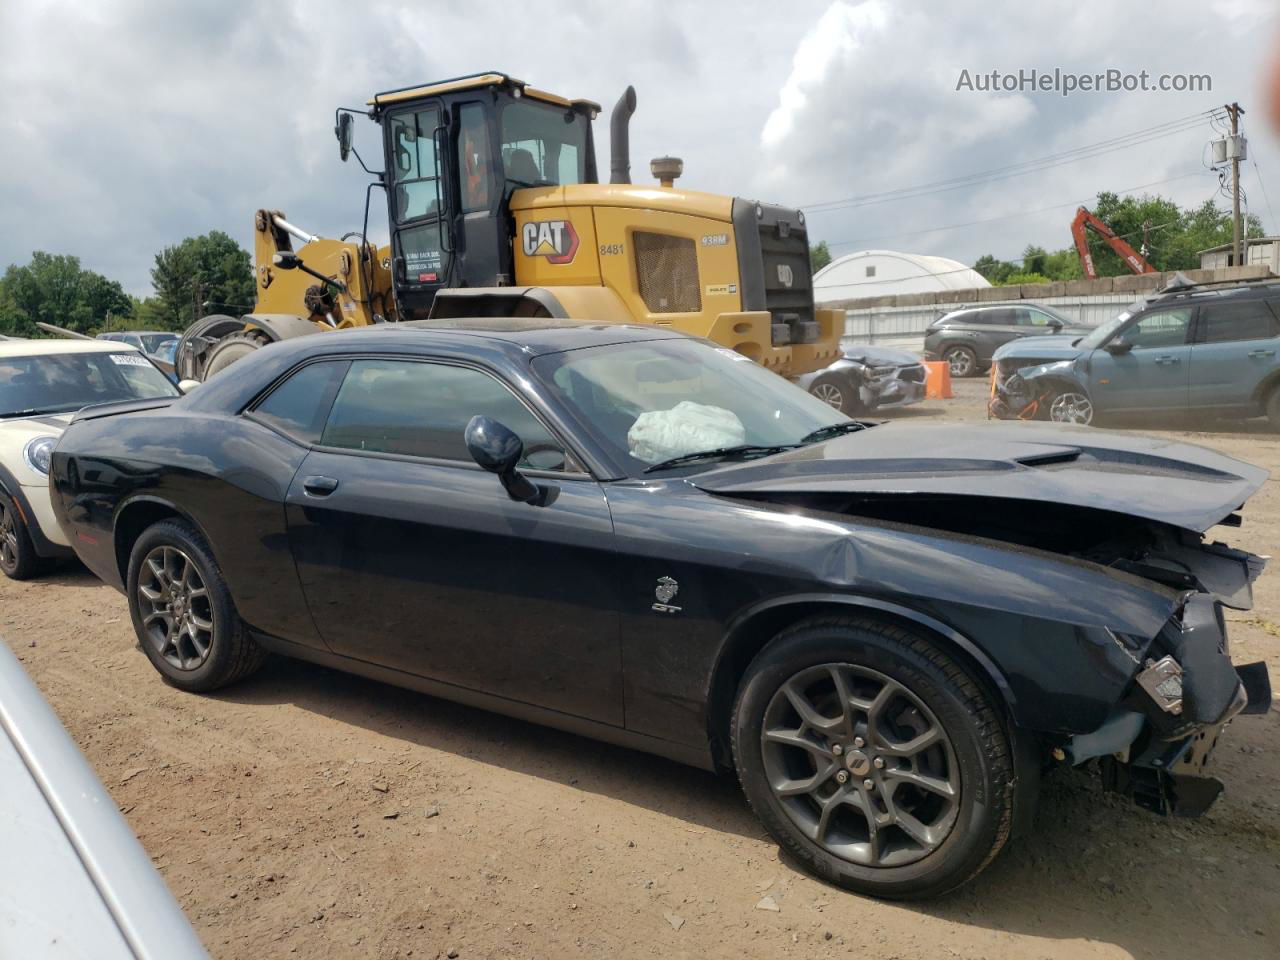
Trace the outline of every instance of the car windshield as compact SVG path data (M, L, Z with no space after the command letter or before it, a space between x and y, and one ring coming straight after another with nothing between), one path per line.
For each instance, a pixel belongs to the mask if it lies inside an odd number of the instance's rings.
M756 453L765 448L796 445L823 428L852 422L830 406L739 353L698 340L676 339L599 346L538 357L533 363L535 373L634 476L668 460L712 450L746 446ZM682 466L705 468L715 462L708 460Z
M138 352L80 352L30 356L0 357L0 417L74 411L89 405L116 401L179 396L178 392L161 371Z
M1078 346L1082 349L1089 350L1098 348L1104 343L1131 318L1145 304L1141 301L1137 301L1113 319L1101 324L1079 341Z

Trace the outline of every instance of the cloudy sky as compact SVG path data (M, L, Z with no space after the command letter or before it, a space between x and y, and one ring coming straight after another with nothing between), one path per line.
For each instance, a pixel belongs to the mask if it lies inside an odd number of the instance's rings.
M340 164L332 134L334 106L358 106L374 91L486 69L502 70L546 89L611 105L628 82L640 98L632 133L633 177L647 178L647 158L672 152L685 158L685 186L809 207L812 234L840 254L867 248L899 249L971 261L984 252L1011 259L1029 243L1065 247L1074 206L1101 191L1143 187L1194 205L1215 194L1218 180L1202 164L1208 120L1163 129L1166 134L1078 161L1019 167L1022 173L868 203L866 197L961 178L1107 142L1237 100L1245 107L1251 155L1243 177L1251 211L1279 233L1263 185L1280 211L1280 141L1264 123L1260 89L1263 65L1280 31L1277 0L1166 0L1158 5L901 0L687 3L625 0L510 3L182 0L0 0L0 265L26 261L33 249L71 254L144 296L154 253L185 236L221 228L251 249L253 210L272 206L312 231L334 236L359 227L366 178L354 163ZM1055 69L1082 74L1107 71L1210 75L1211 93L957 92L960 74ZM607 124L597 124L600 165L607 170ZM372 124L362 138L373 154Z

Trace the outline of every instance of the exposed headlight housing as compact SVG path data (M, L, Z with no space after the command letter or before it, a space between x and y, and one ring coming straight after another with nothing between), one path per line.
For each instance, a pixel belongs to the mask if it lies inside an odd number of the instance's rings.
M1182 714L1183 702L1182 669L1172 656L1166 656L1157 661L1148 659L1143 670L1136 678L1137 683L1163 711L1176 715Z
M31 469L39 474L47 476L50 469L51 455L58 438L54 436L39 436L27 442L23 451L24 460Z

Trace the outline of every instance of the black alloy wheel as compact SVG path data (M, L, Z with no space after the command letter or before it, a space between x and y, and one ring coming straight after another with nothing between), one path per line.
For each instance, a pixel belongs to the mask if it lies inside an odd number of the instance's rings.
M782 849L820 878L862 893L894 899L930 898L950 891L981 871L1001 849L1011 830L1014 786L1009 738L993 696L951 655L925 637L892 622L856 617L824 617L804 621L778 635L753 660L742 683L732 719L733 751L739 777L750 805Z
M220 570L206 542L194 528L183 522L168 519L146 529L131 548L127 585L131 616L142 650L167 682L184 690L202 692L228 685L257 670L266 657L240 620Z
M25 580L38 573L43 565L35 550L25 523L14 502L5 495L0 495L0 571L13 580Z

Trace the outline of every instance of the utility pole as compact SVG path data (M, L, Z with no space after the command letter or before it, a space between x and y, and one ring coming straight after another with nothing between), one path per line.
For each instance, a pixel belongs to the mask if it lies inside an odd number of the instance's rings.
M1231 122L1231 136L1229 154L1231 156L1232 178L1233 229L1232 265L1237 266L1242 265L1241 252L1241 239L1242 235L1239 178L1240 152L1239 147L1239 118L1244 112L1236 102L1226 106Z

